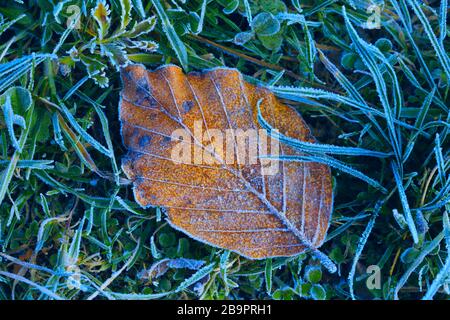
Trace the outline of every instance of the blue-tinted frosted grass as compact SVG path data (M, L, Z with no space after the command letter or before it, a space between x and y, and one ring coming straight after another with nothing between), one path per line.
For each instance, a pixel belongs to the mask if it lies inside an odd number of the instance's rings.
M314 68L315 60L317 53L317 49L313 38L311 34L307 24L304 22L302 22L303 30L305 34L305 38L306 50L307 61L309 65L309 70L312 76L314 77Z
M93 244L106 251L110 250L109 249L109 246L105 244L99 240L95 238L94 237L89 235L89 236L86 237L87 239L88 240Z
M7 74L19 70L23 67L30 66L30 65L32 58L31 56L23 56L25 57L17 58L7 63L0 64L0 73L1 79ZM39 59L39 55L35 55L36 59Z
M444 47L444 40L447 36L447 16L448 4L448 0L441 0L440 7L439 15L440 35L439 39L441 43L441 46Z
M85 233L86 235L90 235L92 231L94 224L94 207L92 206L90 206L89 210L86 210L85 213L85 218L88 222L87 227L86 225Z
M358 102L362 105L365 105L368 110L370 108L364 99L361 95L356 88L338 68L325 56L322 51L318 50L320 58L323 63L327 69L344 89L348 93L351 98ZM370 112L366 112L365 114L374 125L385 140L388 141L388 139L384 131L378 122Z
M429 267L428 265L423 265L420 269L418 273L418 280L419 292L423 292L423 280L424 274L428 271Z
M80 222L78 227L72 239L69 249L67 253L67 256L69 263L74 264L77 262L79 256L82 237L82 234L84 226L85 218L83 217Z
M64 96L62 100L63 101L65 101L69 99L84 83L90 79L90 77L88 76L86 76L81 79L68 91L67 92Z
M169 268L180 269L198 270L205 265L205 261L201 260L192 259L184 258L175 258L173 259L169 259L169 261L167 261L167 265Z
M26 17L26 14L21 14L12 20L7 22L4 21L3 16L0 23L0 35L4 32L14 24L18 21Z
M265 273L265 281L266 293L271 296L272 286L273 271L272 266L272 258L268 258L267 260L266 258Z
M319 49L318 51L322 62L327 69L333 76L343 88L344 88L351 98L357 101L363 105L367 104L364 99L358 91L342 72L329 60L323 52ZM366 105L367 109L370 107Z
M107 146L108 153L110 158L112 167L114 180L117 186L121 184L119 175L120 174L115 157L113 145L111 138L109 127L109 123L107 118L102 109L104 107L99 103L91 99L84 94L78 90L82 83L80 80L74 88L70 89L65 98L69 97L74 93L82 99L92 105L98 116L102 127L103 135L105 139ZM57 143L62 147L64 147L64 143L60 137L60 131L59 124L57 121L52 125L56 125L54 133ZM77 141L72 141L76 150L78 150L77 154L78 153L82 160L89 168L93 169L91 163L85 159L84 155L78 148L75 142ZM92 170L97 172L102 176L103 174L97 170ZM99 142L98 144L99 147L104 148ZM71 137L68 137L69 140L72 140Z
M3 49L0 53L0 61L3 61L4 58L9 51L13 43L15 43L17 37L13 36L3 45Z
M410 5L422 24L425 32L435 51L438 59L447 77L447 82L450 83L450 60L441 42L437 39L435 34L431 26L427 17L424 13L419 4L416 0L407 0Z
M228 280L228 266L230 254L231 253L229 250L225 250L221 255L220 257L219 266L221 276L226 286L227 287L228 287L227 282L228 284L227 278Z
M358 110L360 110L365 114L370 113L376 116L386 119L385 113L381 112L375 108L369 107L368 108L366 104L362 104L355 100L350 97L343 96L335 93L319 89L304 87L294 87L272 86L268 86L268 88L275 93L278 97L302 103L305 103L305 98L317 99L341 103L352 107ZM394 123L404 128L416 131L415 127L397 119L393 119Z
M357 222L370 216L372 216L369 214L360 213L353 217L345 217L337 219L333 219L333 223L335 220L336 222L345 221L345 223L328 233L324 242L324 243L329 241L341 234Z
M31 263L23 261L19 259L9 255L5 253L0 252L0 257L6 260L10 261L15 264L26 268L33 269L39 271L45 272L52 275L61 276L67 276L71 274L72 273L56 271L48 268Z
M413 86L417 88L423 89L418 80L414 74L404 61L404 58L400 57L399 56L397 60L401 68L405 75Z
M139 212L134 209L120 197L118 196L115 197L115 198L120 205L127 211L138 216L142 216L144 214Z
M207 4L207 0L203 0L201 8L200 17L197 29L196 30L194 33L194 34L198 34L202 32L203 28L203 27L205 16Z
M410 156L412 152L414 146L413 144L417 139L418 135L428 130L433 130L438 129L443 127L445 129L441 131L444 132L449 129L450 129L450 123L448 120L447 122L441 121L430 121L425 123L424 123L422 127L412 134L405 149L405 156ZM431 154L427 157L430 158Z
M62 101L67 101L71 96L75 94L77 97L91 105L104 109L104 108L105 107L98 103L87 95L81 90L78 89L80 89L79 85L82 80L81 80L74 86L77 87L76 90L73 90L74 87L70 87L70 86L64 83L60 83L64 88L68 90L66 95L63 99ZM109 87L108 89L103 92L102 96L108 95L112 90L112 87Z
M433 185L441 185L441 187L438 191L434 198L429 202L420 208L423 211L428 211L437 210L442 208L447 205L450 200L450 179L446 175L446 167L448 167L448 163L446 164L443 154L442 155L441 139L439 134L436 134L434 152L435 157L436 161L436 166L438 170L438 174L433 183Z
M202 268L185 280L178 286L174 292L177 293L182 291L211 273L214 269L216 267L216 263L211 263L206 266Z
M355 86L357 90L361 90L365 88L373 83L373 78L371 74L367 74L367 72L361 71L355 71L355 73L360 73L364 76L355 82L354 86ZM386 64L393 66L397 63L398 57L397 55L391 54L388 58L384 58L386 63L379 64L379 68L380 72L383 77L387 74L388 74L388 69L386 66Z
M417 229L412 215L408 201L403 184L399 169L395 162L391 162L391 166L397 187L400 199L404 212L409 229L413 238L414 243L418 243L419 241Z
M160 207L156 207L155 212L156 210L156 222L160 222L162 219L162 211Z
M346 173L363 181L384 193L387 193L387 191L380 183L357 170L342 162L331 157L306 155L307 156L276 156L264 155L259 158L272 159L276 159L284 161L305 162L315 162L324 164L341 171Z
M440 138L439 134L436 134L435 143L435 147L434 149L436 161L437 162L438 174L440 181L440 182L444 187L446 185L446 181L447 179L445 171L445 164L444 157L442 153L441 141Z
M65 148L64 140L62 136L62 133L60 123L58 117L58 113L53 113L51 118L52 122L54 137L54 139L57 144L61 149L62 151L66 152L67 150L66 146Z
M49 205L48 207L48 202L45 196L41 193L40 195L40 199L41 203L40 202L43 212L44 212L46 217L48 218L52 216L52 214L50 212Z
M89 143L97 150L102 153L108 157L112 158L111 152L110 150L106 148L102 145L83 129L78 123L74 117L71 113L63 103L60 104L60 109L63 113L69 122L76 131Z
M30 108L27 112L26 121L26 125L25 129L23 129L20 137L18 143L19 148L16 150L11 158L9 163L7 167L1 175L0 184L0 205L1 205L8 190L8 187L11 181L14 171L19 160L21 155L21 151L25 145L28 137L33 117L34 106L32 104Z
M424 100L419 113L417 117L415 122L415 126L418 130L422 130L427 115L433 99L435 97L436 87L434 87L432 91L428 94ZM405 163L411 155L417 139L418 135L414 133L410 134L410 138L407 143L404 154L403 163Z
M387 122L392 148L398 161L400 161L402 157L402 152L400 140L400 136L395 126L394 118L396 119L395 115L389 101L387 90L387 86L379 67L374 57L375 56L384 62L384 64L390 72L392 78L394 97L398 95L399 87L395 73L391 66L387 63L382 55L377 48L367 43L359 37L359 36L349 20L344 6L342 10L348 33L356 49L362 60L373 76L373 77L381 103L383 107ZM399 96L395 101L397 105L396 109L395 109L398 115L400 111L398 104L402 102Z
M318 3L313 6L311 6L304 10L304 14L305 16L309 16L314 14L317 12L321 11L325 8L337 2L337 0L326 0L319 3ZM300 1L298 7L299 9L300 7Z
M55 179L51 176L45 171L36 171L32 173L44 183L48 185L57 190L63 194L71 194L77 197L84 202L96 208L103 209L107 208L111 210L123 210L123 205L119 204L117 200L111 201L111 198L90 196L85 194L83 190L71 188ZM134 203L130 201L127 201L128 206L132 206Z
M142 2L142 0L132 0L134 5L133 8L138 12L142 19L146 17L146 14L144 6Z
M65 298L61 296L56 294L48 289L24 277L17 274L12 273L3 271L0 271L0 275L13 279L13 280L25 283L29 285L42 293L55 300L65 300Z
M327 92L319 89L300 87L289 87L270 85L271 84L266 85L259 81L254 81L248 77L244 76L244 79L249 82L265 86L273 92L277 96L281 98L297 102L301 104L310 106L322 111L340 118L348 122L357 124L361 123L358 120L351 118L349 112L343 112L330 106L329 106L312 99L324 100L341 103L351 106L357 109L362 109L365 107L355 102L355 105L349 98L332 93ZM375 109L374 110L373 114L384 117L382 113Z
M411 263L407 270L403 275L398 281L393 291L394 299L398 301L399 297L398 294L400 290L404 286L411 275L420 265L427 256L437 247L444 237L444 230L434 238L434 239L426 244L421 250L419 254L415 260Z
M79 13L74 17L72 17L71 23L65 29L60 38L52 53L54 55L56 55L70 34L74 29L79 22L81 17L81 13Z
M178 35L175 31L160 1L161 0L150 0L153 4L159 18L164 31L170 43L172 48L175 52L184 70L188 70L188 57L187 50L184 44L181 40Z
M244 5L245 15L247 19L247 20L249 27L252 23L253 17L252 19L252 14L250 6L249 0L243 0Z
M263 118L259 107L262 100L259 100L257 105L258 115L258 120L263 128L267 130L269 136L276 138L290 146L296 148L301 151L307 153L307 156L276 156L276 157L268 155L261 156L261 158L276 159L287 161L314 162L322 163L345 172L366 182L383 192L387 192L385 188L381 186L378 182L358 171L339 161L327 155L327 153L345 155L369 156L386 157L389 155L387 154L359 148L343 147L328 145L315 144L301 141L287 137L273 130L269 123Z
M154 236L151 236L150 241L150 245L152 257L155 259L160 259L161 257L161 255L158 250L155 243Z
M424 123L425 123L425 119L427 115L431 104L437 90L437 88L433 87L432 91L428 94L424 100L420 109L420 111L415 122L415 126L416 128L420 129L422 128Z
M174 292L169 291L167 292L151 294L131 294L115 293L117 292L109 293L115 298L121 300L153 300L162 298L167 296L173 293Z
M400 214L397 209L393 209L393 216L395 220L400 228L401 229L405 229L407 227L407 223L405 218L404 215Z
M420 208L423 211L429 211L438 209L445 205L447 201L450 201L450 179L447 179L447 181L445 185L441 188L437 194L431 201Z
M45 242L48 235L48 229L51 227L52 223L65 221L69 218L67 217L53 217L45 219L40 223L40 225L38 231L35 250L34 249L34 253L38 253L43 247Z
M443 215L443 230L446 246L447 256L444 264L428 289L426 293L423 298L425 300L432 300L434 296L442 285L444 284L450 274L450 224L448 214L446 210Z
M421 51L414 40L412 33L412 25L410 16L406 5L405 0L392 0L390 1L399 17L404 29L403 29L414 50L415 54L419 61L422 67L423 72L425 73L425 77L430 87L434 87L435 83L430 71L424 59Z
M288 145L300 151L305 152L312 154L325 154L338 155L359 156L363 156L381 158L386 158L391 155L387 153L374 151L355 147L344 147L324 144L312 143L302 141L288 137L278 132L272 131L270 127L263 124L263 127L269 131L271 137L275 138Z
M276 73L267 71L269 72L267 73L274 74L274 76L268 83L269 86L273 86L280 81L284 74L285 74L285 70L281 70L280 72L276 72Z
M55 58L55 55L45 54L34 54L20 58L14 60L4 64L0 64L0 92L11 86L21 77L27 73L31 71L32 68L37 66L48 58Z
M389 157L391 155L383 152L374 151L355 147L344 147L324 144L320 144L301 141L293 138L288 137L274 130L274 129L263 117L260 110L259 106L262 101L260 100L257 105L258 113L258 120L262 127L267 130L270 136L279 140L294 148L298 149L300 151L309 153L314 154L331 154L342 155L361 156L365 156L383 158Z
M141 241L140 238L136 246L136 247L130 256L121 268L113 273L108 279L103 282L97 290L97 291L90 295L87 299L88 300L92 300L95 298L103 291L123 272L128 269L129 266L132 265L135 260L136 256L140 251L140 249L139 251Z
M394 66L397 61L397 55L392 55L387 58L385 56L377 46L371 44L366 42L356 34L362 42L363 46L367 48L369 53L373 55L377 59L381 62L381 66L377 65L382 76L385 74L390 77L390 83L386 81L387 87L391 86L391 94L390 94L394 111L394 118L397 119L402 114L402 110L404 102L402 92Z
M315 258L331 273L335 273L337 270L337 268L333 261L325 254L318 250L316 250L311 252L311 255Z
M120 185L120 176L119 178L120 173L117 164L114 152L113 144L112 141L109 128L109 122L101 108L96 104L93 105L93 106L100 120L100 121L102 128L103 136L106 142L108 149L109 153L114 176L114 180L117 186Z
M12 108L11 99L10 95L6 95L5 102L2 107L4 119L7 127L8 132L11 142L13 146L18 152L22 152L22 150L18 140L17 139L14 132L14 124L18 123L14 120L15 115ZM21 116L22 120L20 121L22 124L22 129L25 125L24 120Z
M261 266L255 270L243 271L237 271L233 273L234 278L235 277L247 277L256 275L260 275L265 273L265 267ZM286 265L290 262L298 260L299 256L296 256L287 258L279 259L274 259L272 263L272 268L273 270L278 269Z
M408 10L407 4L406 4L405 0L400 0L399 3L399 9L397 13L402 21L404 22L404 26L405 28L408 32L412 32L413 31L412 22L411 16ZM393 1L390 2L394 5Z
M306 20L304 15L300 14L295 14L283 12L281 12L276 14L276 18L280 20L281 21L287 21L287 24L290 25L297 23L301 24L305 24L308 27L318 27L322 26L322 22L308 21Z
M374 210L373 214L359 240L358 244L352 264L349 274L348 279L350 294L353 300L357 300L354 293L353 282L354 276L355 278L356 267L363 250L372 230L375 223L376 218L377 218L382 205L383 204L379 203Z
M72 136L67 130L63 130L63 132L65 136L73 148L76 154L82 163L90 170L97 173L97 174L102 175L102 174L98 169L93 161L90 156L84 148L83 146L79 146L80 140L79 142L79 137L72 137ZM56 120L59 121L60 119Z
M53 169L54 167L54 161L52 160L19 160L16 165L16 168L34 169L37 170L46 170ZM0 167L8 165L10 161L8 160L0 160Z

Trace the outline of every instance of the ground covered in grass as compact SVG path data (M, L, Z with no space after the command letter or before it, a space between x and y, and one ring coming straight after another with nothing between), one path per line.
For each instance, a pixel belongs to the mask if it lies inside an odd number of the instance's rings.
M450 295L450 228L447 211L450 207L449 112L450 50L447 25L448 1L276 0L107 0L103 1L9 0L0 4L0 299L386 299L448 299ZM168 226L160 209L142 209L133 200L131 187L119 166L125 151L121 141L117 110L121 86L118 69L129 63L141 63L151 69L170 62L191 71L220 66L235 67L247 76L245 80L270 87L280 98L300 111L320 143L359 148L352 153L332 149L306 153L333 167L335 205L328 237L322 249L339 269L333 275L307 253L296 257L251 261L229 252L201 244ZM380 151L380 155L372 156L363 150Z

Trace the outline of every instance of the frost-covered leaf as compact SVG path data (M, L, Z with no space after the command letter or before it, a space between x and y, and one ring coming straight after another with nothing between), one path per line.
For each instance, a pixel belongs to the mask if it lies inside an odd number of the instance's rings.
M252 27L253 32L254 32L259 35L266 36L270 36L276 34L280 29L280 24L278 20L273 15L269 13L264 12L259 14L252 20L251 28Z
M136 23L134 25L130 31L124 33L123 36L130 38L135 38L148 33L152 31L154 28L156 24L156 18L157 17L153 16L146 19Z
M133 8L131 0L120 0L121 8L121 24L120 29L123 30L127 27L130 22L131 12L132 6Z
M2 105L1 107L3 114L4 119L10 138L11 142L15 149L20 150L19 142L16 137L14 131L14 126L15 122L14 119L16 115L14 114L11 102L11 100L10 96L6 96L5 101Z
M96 7L91 10L91 13L98 25L97 34L98 34L98 38L101 39L105 38L110 26L110 13L109 6L106 2L105 0L98 0L97 3Z
M258 259L270 257L295 255L310 249L325 262L331 262L316 249L323 243L328 227L332 205L331 173L328 166L313 162L283 162L255 157L255 161L235 161L235 154L239 159L252 157L239 154L239 150L245 153L252 147L267 155L267 131L261 127L257 117L259 108L262 115L272 126L287 136L310 142L315 141L301 116L293 109L280 103L269 90L244 82L240 73L234 69L220 68L205 72L185 75L179 67L171 65L149 72L141 65L132 65L121 71L124 86L121 96L120 117L124 142L129 151L122 164L125 174L133 181L135 199L142 207L155 206L165 207L170 225L194 238L218 247L229 249L249 258ZM224 149L218 132L227 131L233 136L234 132L251 132L255 130L260 136L250 144L244 137L244 149L233 137ZM298 151L286 145L281 145L278 151L283 155L299 155ZM186 158L179 160L172 156L187 145ZM236 151L231 158L225 158L223 152L227 149ZM270 153L278 152L271 142ZM333 264L329 263L327 267L334 272ZM203 132L202 128L208 131L198 138ZM180 129L184 135L180 140Z
M7 97L11 98L11 103L13 111L17 114L22 115L30 108L32 103L32 99L31 94L27 88L21 87L15 86L17 87L11 87L3 93L0 97L0 106L4 103Z
M5 124L12 143L15 149L20 151L21 149L19 141L16 137L14 129L14 126L18 126L25 129L26 127L25 119L21 116L31 107L32 103L32 98L30 92L26 89L22 87L10 87L5 93L0 96L0 105L2 113L3 119L0 116L0 123L4 121Z
M144 40L140 41L131 41L130 44L127 45L128 48L133 48L138 49L149 52L153 52L157 50L158 49L158 45L156 42L148 40Z
M243 45L254 38L254 33L252 32L241 32L236 34L233 41L234 43L239 45Z
M326 298L326 292L324 288L319 284L315 284L311 286L310 292L311 298L315 300L325 300Z
M130 62L129 57L128 59L127 53L124 47L121 43L111 43L107 44L101 45L101 49L102 53L108 57L109 57L111 64L118 70L122 67L123 67L127 66Z
M276 51L280 48L283 41L283 35L281 32L276 34L267 36L263 35L258 35L258 39L260 40L264 47L268 48L267 49Z
M106 75L105 68L106 70L107 65L102 62L98 59L91 57L83 55L79 56L80 61L84 64L88 73L88 76L94 80L96 84L103 88L108 86L109 82L109 80L107 76Z
M109 78L107 77L105 72L101 72L91 76L91 77L98 86L102 88L107 88L109 85Z
M223 8L223 12L226 14L230 14L232 13L238 8L239 4L239 0L228 0L224 1L219 1L222 2L225 7Z

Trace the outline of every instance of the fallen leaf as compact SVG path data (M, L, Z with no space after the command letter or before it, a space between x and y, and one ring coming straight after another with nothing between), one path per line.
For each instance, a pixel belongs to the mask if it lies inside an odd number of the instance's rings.
M256 163L229 163L209 132L199 139L194 127L200 123L205 130L213 128L218 130L235 129L245 130L262 128L257 119L258 107L266 121L284 135L304 141L316 142L307 126L297 111L279 102L269 90L243 81L241 74L236 69L221 68L185 75L179 67L170 64L153 71L147 71L142 65L131 65L121 70L123 85L120 106L120 116L123 141L129 152L123 160L122 167L128 178L134 182L134 197L142 207L159 206L165 208L171 226L198 240L214 246L231 250L249 258L256 259L280 256L292 256L308 250L316 252L325 239L332 208L332 190L330 169L326 165L310 162L291 162L257 158ZM193 145L190 161L174 161L173 150L183 142L171 136L176 129L186 131ZM279 155L300 155L298 151L284 144L279 147ZM273 174L263 174L262 169L275 161L279 167ZM239 156L239 147L237 143L222 148L233 151ZM204 158L212 157L208 163L195 161L200 151ZM262 140L256 141L257 148L262 149Z

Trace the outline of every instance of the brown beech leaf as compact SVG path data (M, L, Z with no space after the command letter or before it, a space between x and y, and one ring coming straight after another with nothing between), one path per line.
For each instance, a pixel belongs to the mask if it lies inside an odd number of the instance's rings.
M263 149L266 131L262 130L257 118L258 108L266 121L284 135L304 141L315 142L307 126L297 111L279 102L269 90L243 81L241 73L235 69L221 68L185 75L178 66L166 65L154 71L147 71L142 65L131 65L121 71L123 89L121 93L120 112L123 141L129 152L122 162L124 173L134 182L134 197L142 207L157 206L165 208L170 225L196 239L211 245L231 250L249 258L256 259L281 256L294 256L309 249L325 262L325 266L333 272L334 266L317 248L323 243L328 228L332 206L332 190L330 169L326 165L310 162L291 162L275 160L266 156L274 154L276 149L267 138ZM238 144L238 136L250 129L260 132L258 139L248 141L247 148L271 150L257 155L267 155L251 162L249 154L245 161L237 161L246 150ZM279 155L301 155L298 151L280 142ZM174 161L174 150L192 146L181 161ZM220 148L218 132L230 138L229 143ZM271 174L261 170L275 164ZM226 158L224 150L236 158ZM186 135L174 135L181 130Z

